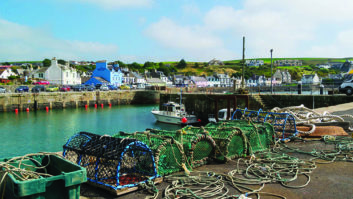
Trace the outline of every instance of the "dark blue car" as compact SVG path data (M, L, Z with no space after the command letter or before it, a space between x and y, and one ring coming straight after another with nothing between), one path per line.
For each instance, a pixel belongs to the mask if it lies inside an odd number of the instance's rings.
M16 93L29 92L29 87L27 86L20 86L16 88L15 91Z
M108 85L109 90L118 90L117 86L113 85Z

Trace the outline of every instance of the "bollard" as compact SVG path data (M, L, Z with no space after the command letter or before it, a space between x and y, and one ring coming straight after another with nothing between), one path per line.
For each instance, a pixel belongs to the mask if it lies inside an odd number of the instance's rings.
M103 102L101 105L101 108L105 107L104 106Z
M298 85L298 94L302 94L302 84L299 80Z
M97 104L95 104L95 108L97 109Z
M47 112L49 111L49 107L47 107L45 108Z

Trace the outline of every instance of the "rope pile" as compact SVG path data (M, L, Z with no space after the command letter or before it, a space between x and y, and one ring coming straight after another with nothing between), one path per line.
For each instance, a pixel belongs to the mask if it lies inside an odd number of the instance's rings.
M322 114L319 113L302 105L299 106L294 106L282 108L276 107L271 110L271 112L282 113L289 113L293 115L296 121L297 126L298 125L302 125L311 127L311 131L300 131L298 130L299 133L306 134L310 134L315 131L315 124L313 123L318 123L339 122L343 122L346 120L343 118L353 118L353 116L348 114L337 116L339 115L333 115L326 111ZM353 126L349 126L349 131L353 131Z
M274 151L281 152L288 152L304 154L309 155L314 157L309 161L311 161L322 164L325 163L332 163L336 161L342 161L353 162L353 139L348 137L323 136L323 141L327 144L334 144L336 147L332 150L320 150L314 149L311 151L304 151L297 148L290 147L286 144L282 144L283 147L277 147L273 149ZM319 160L323 160L324 161L319 161ZM299 139L300 141L300 138L296 138Z

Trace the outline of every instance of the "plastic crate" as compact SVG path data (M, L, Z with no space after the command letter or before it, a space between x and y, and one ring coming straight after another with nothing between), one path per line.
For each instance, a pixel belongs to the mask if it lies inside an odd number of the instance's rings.
M42 165L46 165L44 172L51 175L50 177L40 177L36 179L26 180L21 180L12 174L8 174L3 184L1 185L0 196L4 194L5 198L11 199L14 198L47 199L79 199L80 195L80 184L87 181L86 169L81 167L55 155L36 155L30 157L33 159L26 159L22 161L20 167L26 170L30 170L43 173L43 169L34 170L33 166L38 167L38 162ZM16 160L8 164L18 167L20 160ZM10 158L0 159L0 163L7 162ZM0 175L1 177L3 172L1 172ZM7 187L4 189L4 185Z

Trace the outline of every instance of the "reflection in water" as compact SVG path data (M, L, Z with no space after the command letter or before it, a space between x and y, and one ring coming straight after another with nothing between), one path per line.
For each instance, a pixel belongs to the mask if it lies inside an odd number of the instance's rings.
M180 126L174 125L170 125L157 122L150 112L155 105L123 105L115 107L100 109L102 108L95 109L90 107L88 110L82 109L70 109L32 112L21 112L17 114L11 113L0 113L0 132L2 143L1 142L0 158L14 156L43 151L50 152L54 152L61 151L63 146L68 139L74 134L81 131L85 131L103 135L103 134L112 135L120 131L129 132L143 131L147 128L152 128L170 130L175 130L180 128Z

